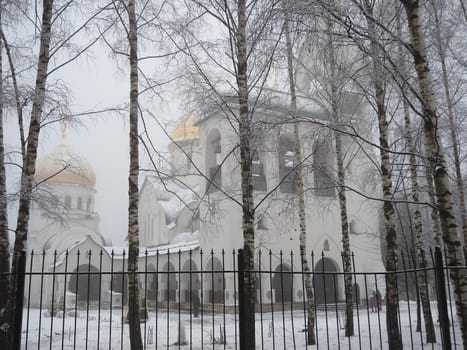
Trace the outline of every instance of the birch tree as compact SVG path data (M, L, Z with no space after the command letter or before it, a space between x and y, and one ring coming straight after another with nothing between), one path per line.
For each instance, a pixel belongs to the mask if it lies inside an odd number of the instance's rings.
M452 195L444 157L444 152L438 129L438 116L436 108L436 100L433 88L433 83L430 70L422 24L420 4L418 0L399 0L404 7L411 39L411 52L418 81L420 94L420 100L423 109L424 141L430 168L433 173L435 189L443 239L446 249L447 262L450 267L463 266L464 260L462 246L457 233L457 224L452 203ZM454 286L454 294L457 314L459 321L464 346L467 346L467 274L465 270L459 270L451 269L450 274L451 280Z
M10 271L9 267L9 240L8 227L7 204L6 178L5 163L4 133L3 120L4 101L3 80L3 46L0 39L0 275L1 273L0 282L0 286L8 286L8 272ZM8 288L2 288L0 292L0 311L6 306L7 294ZM0 3L0 29L2 22L2 7Z
M18 256L25 251L29 227L30 207L35 187L34 179L35 173L35 165L41 132L41 129L57 120L63 120L70 113L66 105L67 101L67 91L61 83L61 79L51 80L51 76L70 63L77 59L97 42L97 38L89 37L89 42L78 43L77 37L79 33L87 29L98 14L106 10L106 6L99 8L92 14L81 22L77 20L71 24L68 16L70 12L76 9L74 1L64 1L45 0L34 3L33 9L37 10L35 18L37 22L31 21L28 13L29 8L22 8L19 12L31 25L38 35L34 37L38 42L38 58L29 65L34 81L30 100L32 104L27 128L23 123L22 117L24 104L18 103L19 99L18 85L16 81L17 76L14 72L14 61L5 35L4 28L0 28L1 39L9 61L15 93L15 98L18 121L20 130L21 154L21 179L19 193L18 214L15 232L14 255ZM0 347L10 348L12 340L12 329L22 326L13 324L12 315L17 302L16 297L18 279L9 278L7 305L0 315ZM13 258L11 271L17 276L23 275L25 271L18 271L17 261ZM58 93L57 84L60 85L59 99L51 98L52 94ZM13 6L22 6L17 1Z
M342 145L342 138L338 130L339 124L342 124L339 110L338 81L338 68L335 55L336 51L334 45L332 29L332 23L329 19L327 24L328 34L327 57L329 61L330 80L329 85L330 89L329 94L331 113L331 120L336 129L334 131L338 186L338 196L340 209L341 229L343 250L344 280L346 311L346 315L345 336L354 336L353 309L352 270L348 217L347 212L346 188L344 160Z
M314 300L313 289L307 252L307 230L305 200L305 191L303 181L302 169L300 165L302 162L302 157L301 144L299 130L299 125L296 121L293 125L295 164L299 165L295 170L295 175L298 203L299 224L300 232L299 238L302 269L304 276L305 289L307 300L306 308L307 310L307 331L307 345L313 345L316 343L315 336L315 323ZM297 106L297 101L294 72L293 67L293 59L292 44L290 36L289 21L289 1L283 0L284 14L284 29L286 41L287 62L287 66L290 95L290 111L292 119L296 119L298 115Z
M53 6L53 0L44 0L42 4L42 17L40 39L39 57L36 74L34 97L29 126L27 150L21 176L21 186L16 233L14 248L14 253L18 255L25 250L29 222L30 196L32 190L39 137L42 112L44 103L48 68L50 56L49 53L51 38ZM16 302L17 279L11 279L8 288L8 299L4 314L2 316L2 325L0 329L3 334L0 338L4 348L10 348L12 343L13 328L18 325L11 325L13 312ZM18 271L16 259L13 259L12 268L12 272L20 274L25 271Z
M397 271L398 266L397 243L397 236L394 219L394 207L392 201L393 196L391 170L390 153L390 148L388 140L388 123L386 113L384 73L384 69L381 62L384 58L381 53L377 37L377 29L374 21L373 8L374 4L367 0L363 0L362 4L367 23L369 41L371 56L375 102L378 119L379 139L380 153L381 161L380 165L383 196L384 200L384 225L386 232L386 237L385 241L387 245L386 268L389 273L386 277L386 286L387 290L386 303L387 307L386 316L388 336L388 341L390 349L402 349L402 339L400 334L397 313L398 294L397 287L397 275L393 272Z
M449 39L443 40L441 31L443 11L442 7L445 1L431 0L432 14L434 18L434 39L436 50L441 68L441 76L445 102L446 102L450 141L453 156L455 172L455 180L458 197L459 208L461 219L461 226L463 234L463 242L467 242L467 212L465 202L465 195L463 178L461 169L461 165L459 145L459 139L457 130L456 119L454 108L453 98L449 81L449 77L447 63L447 51L450 45ZM464 258L467 259L467 251L464 244Z
M235 40L236 44L237 58L236 66L237 74L238 100L239 108L239 137L241 172L242 212L242 217L244 260L244 265L247 270L253 271L254 267L255 235L255 210L253 194L252 175L251 169L252 161L252 157L250 144L252 132L251 127L251 115L249 111L248 100L248 85L246 28L247 24L247 8L246 0L238 0L237 5L237 31ZM255 343L255 332L250 331L255 328L255 296L256 292L255 279L252 273L245 274L244 286L247 303L245 310L247 319L245 327L247 337L245 343L247 350L252 350L256 348Z
M426 251L423 236L423 227L420 203L420 192L418 180L417 162L416 157L417 151L413 138L414 132L411 125L410 108L407 100L409 93L406 85L402 82L402 99L404 118L404 127L405 137L410 155L409 154L410 180L412 185L411 196L414 203L414 220L416 251L416 259L418 263L418 267L423 270L417 275L418 281L418 286L423 312L427 343L436 343L436 338L428 293L427 278L427 274L425 270L428 266L426 256ZM403 76L408 76L403 53L403 49L400 44L398 48L399 54L399 61L401 72ZM396 7L397 34L402 38L402 33L400 19L400 13Z
M139 191L138 181L139 169L139 163L138 106L138 59L137 36L137 23L135 11L135 0L129 0L127 8L129 25L128 28L129 55L130 73L130 101L129 122L130 162L128 184L129 182L128 193L129 197L128 216L128 240L129 244L128 267L129 276L128 281L129 305L128 318L129 322L130 342L132 349L143 349L140 324L140 302L138 276L139 238L138 213Z
M221 2L193 0L187 18L183 16L185 25L181 32L181 42L178 46L186 55L191 72L201 81L197 88L197 95L202 94L201 109L202 114L214 113L209 108L215 108L215 114L221 114L233 131L236 139L232 150L222 163L229 157L238 157L240 192L236 188L233 193L227 193L225 189L208 180L208 189L213 185L220 194L212 197L224 196L237 205L241 212L245 276L244 285L246 323L245 330L245 349L255 349L255 334L251 331L255 326L256 287L254 269L255 247L255 218L258 205L255 201L252 177L252 161L255 153L253 141L258 132L256 128L258 123L254 118L272 62L275 48L278 44L277 34L269 40L268 35L277 27L272 20L276 5L268 1L257 1L237 0ZM200 33L198 25L204 28L209 25L217 29L216 33Z

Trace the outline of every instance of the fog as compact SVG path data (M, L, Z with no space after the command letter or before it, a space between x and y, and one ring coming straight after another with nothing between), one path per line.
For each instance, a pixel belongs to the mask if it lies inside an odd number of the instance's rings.
M125 111L120 113L111 112L78 118L79 123L67 124L67 138L69 146L75 153L89 161L96 174L96 197L95 210L99 213L101 221L100 228L102 235L116 246L126 245L127 225L129 148L127 115L129 114ZM61 78L71 91L72 99L70 107L72 113L103 110L117 105L122 106L129 101L129 74L102 50L98 53L94 52L92 58L81 59L69 65L60 71L60 76L53 75L52 79ZM171 125L180 114L177 101L173 99L171 94L167 93L158 98L153 98L154 112L164 125ZM61 141L61 127L59 123L52 123L41 130L38 154L38 159L46 155ZM19 139L15 112L6 113L5 132L6 151L18 150ZM166 136L155 123L148 123L151 136L158 148L164 150L168 142ZM8 165L7 170L7 186L10 193L18 189L19 179L18 166ZM11 230L15 227L17 206L9 208L9 225ZM142 155L141 164L147 164ZM140 185L144 179L141 175Z

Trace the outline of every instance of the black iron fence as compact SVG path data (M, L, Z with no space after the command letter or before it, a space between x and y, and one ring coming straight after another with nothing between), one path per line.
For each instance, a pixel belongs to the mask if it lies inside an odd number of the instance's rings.
M247 272L255 277L256 287L255 329L243 330L255 333L256 349L306 349L307 332L314 331L316 338L315 349L388 349L385 302L387 272L379 271L365 272L356 270L356 258L352 256L352 299L354 336L345 337L346 311L343 264L324 254L309 257L314 298L313 310L316 316L313 330L307 324L305 281L301 258L288 254L259 251L255 259L255 270ZM124 251L94 251L90 250L48 254L31 252L21 260L27 265L24 277L24 294L16 308L16 325L22 324L15 333L22 349L130 349L127 316L127 258ZM243 317L239 311L245 302L243 294L239 292L239 278L245 271L239 270L238 252L207 253L196 249L183 251L148 251L141 255L139 262L139 277L143 342L146 349L240 349ZM437 260L432 253L431 266L425 269L409 268L396 272L398 279L398 296L397 315L404 348L417 349L463 349L451 286L446 277L448 269L439 254ZM436 335L436 343L427 343L419 295L421 271L426 272L426 290L429 295Z

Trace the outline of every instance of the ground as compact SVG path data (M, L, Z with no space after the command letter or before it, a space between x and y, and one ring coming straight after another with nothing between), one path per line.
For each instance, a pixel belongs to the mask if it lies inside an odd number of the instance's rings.
M124 323L122 329L122 309L106 310L80 310L76 318L71 315L63 317L48 317L45 310L31 309L24 311L23 329L30 329L23 332L22 349L130 349L128 325ZM147 349L238 349L238 318L237 314L207 313L197 318L185 311L160 309L149 311L149 321L142 325L143 338ZM387 349L387 338L385 330L385 311L371 313L365 306L355 310L355 325L356 335L350 338L344 337L344 316L334 310L319 311L317 317L317 341L320 346L311 346L307 349L345 349L356 348L370 350ZM256 333L257 349L304 349L306 338L305 316L302 310L286 310L256 314ZM437 343L432 346L423 342L424 335L415 332L416 318L416 305L412 303L402 302L400 306L400 317L403 336L404 348L423 349L441 349L441 341L438 324L436 322ZM457 340L457 345L462 346L457 322L454 321L453 338ZM179 344L179 325L184 328L186 345ZM436 305L433 302L433 315L437 316Z

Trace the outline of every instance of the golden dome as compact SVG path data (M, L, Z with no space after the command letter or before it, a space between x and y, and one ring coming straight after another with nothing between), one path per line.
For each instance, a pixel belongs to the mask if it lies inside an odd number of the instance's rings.
M93 169L87 161L71 151L66 141L66 137L65 132L63 132L61 142L51 153L44 157L37 160L36 167L35 178L38 183L44 181L48 184L55 185L77 185L92 189L95 187L96 177Z
M199 127L195 126L197 118L193 116L185 116L180 119L177 123L175 127L172 131L170 135L173 141L180 141L192 139L199 138Z

